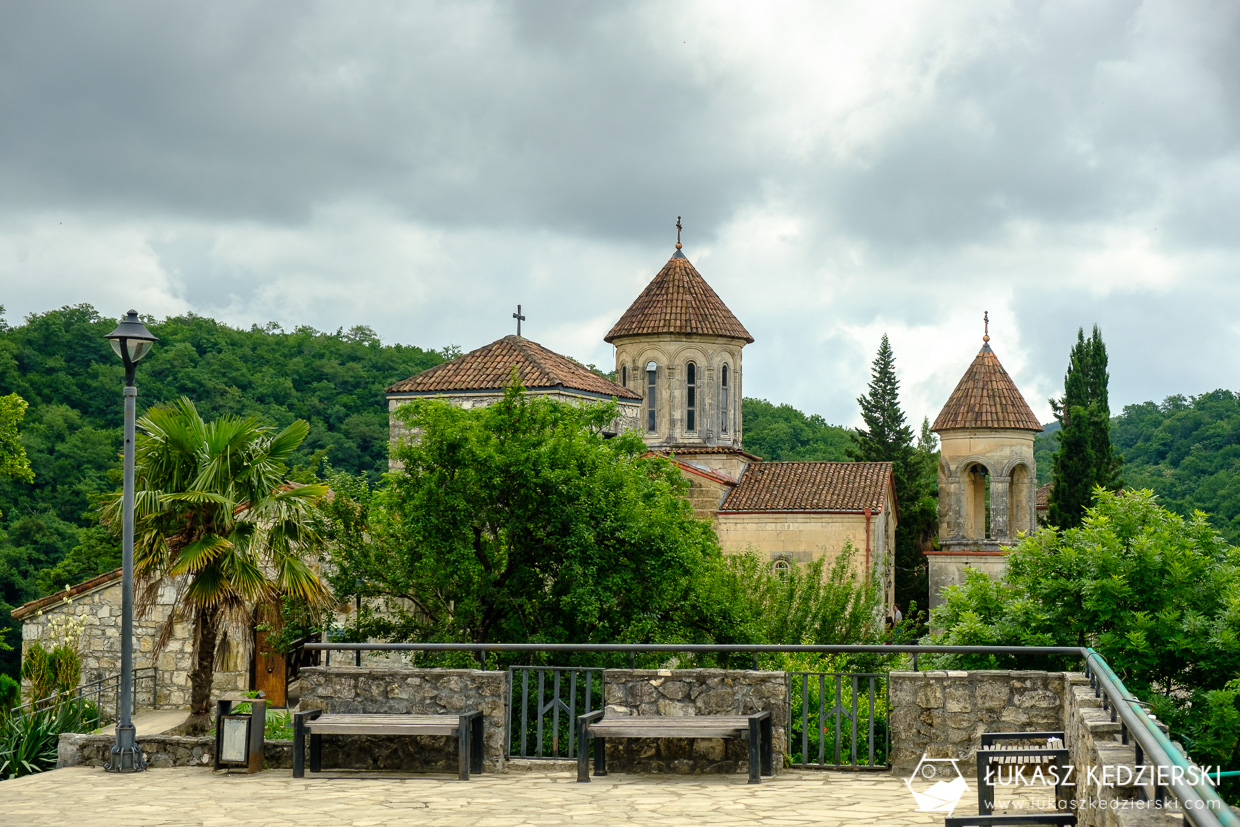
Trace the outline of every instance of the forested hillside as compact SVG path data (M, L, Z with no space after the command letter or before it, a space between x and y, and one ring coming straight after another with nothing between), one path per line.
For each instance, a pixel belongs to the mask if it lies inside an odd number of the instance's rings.
M104 337L118 324L86 304L31 316L23 324L9 326L0 312L0 394L17 393L30 404L20 431L35 477L31 484L0 478L0 626L6 625L10 608L57 588L119 565L119 543L87 518L92 496L119 486L123 368ZM240 331L207 318L190 315L148 324L160 343L138 367L139 413L154 404L189 396L207 420L226 414L253 415L281 428L297 417L310 422L310 433L293 462L310 474L325 460L338 469L376 474L386 471L388 427L384 387L443 361L447 353L400 345L384 345L366 326L326 333L303 327L287 333L274 325ZM0 652L0 671L12 671L14 652Z
M1126 406L1121 416L1112 420L1112 442L1125 459L1122 474L1126 488L1152 488L1163 505L1180 514L1187 515L1197 508L1210 514L1212 522L1232 544L1240 543L1240 394L1221 389L1195 397L1169 396L1160 404L1152 402Z
M746 450L766 460L777 461L809 460L832 461L847 461L847 449L853 444L850 429L830 424L817 414L808 416L787 404L775 405L765 400L745 398L743 402L743 442Z

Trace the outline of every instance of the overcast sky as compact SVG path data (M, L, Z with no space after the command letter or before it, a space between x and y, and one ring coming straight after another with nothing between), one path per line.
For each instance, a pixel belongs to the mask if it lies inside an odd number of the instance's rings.
M193 311L239 326L268 322L330 330L368 324L386 342L471 349L514 331L512 311L523 304L526 336L580 360L612 367L613 351L601 338L673 252L676 216L683 216L685 253L757 340L744 353L744 392L853 425L881 334L890 334L910 421L934 416L977 351L988 309L993 347L1040 419L1048 422L1078 327L1100 326L1110 354L1112 406L1240 386L1240 3L1204 2L673 2L59 3L33 0L0 3L0 300L12 325L30 314L84 301L117 318L131 307L156 318Z

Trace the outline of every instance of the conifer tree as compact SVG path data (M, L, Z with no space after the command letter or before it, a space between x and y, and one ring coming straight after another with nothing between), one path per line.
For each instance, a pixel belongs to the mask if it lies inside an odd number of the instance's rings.
M928 575L922 547L922 536L937 523L937 504L926 472L927 456L933 456L934 442L926 441L924 451L919 451L899 402L899 381L895 372L895 358L885 333L872 366L872 374L867 394L858 398L864 425L853 432L854 445L849 451L850 458L857 461L892 463L899 520L895 540L895 580L896 602L906 611L914 600L922 608L928 603Z
M1110 418L1108 392L1107 353L1096 324L1089 339L1078 328L1078 341L1072 349L1062 398L1049 400L1060 427L1058 448L1052 460L1052 488L1049 505L1048 522L1061 529L1078 527L1092 499L1095 485L1112 491L1121 489L1120 468L1123 459L1115 455L1110 440Z

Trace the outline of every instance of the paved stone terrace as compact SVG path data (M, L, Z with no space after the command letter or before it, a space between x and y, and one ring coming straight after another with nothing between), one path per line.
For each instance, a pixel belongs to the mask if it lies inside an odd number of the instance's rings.
M467 783L445 775L400 776L371 773L324 772L318 776L294 780L288 770L265 771L255 775L213 773L200 769L166 769L122 776L77 766L0 783L0 824L110 827L185 825L260 827L331 825L392 825L465 826L646 824L673 827L761 824L830 827L849 825L942 825L943 814L919 813L901 778L885 774L788 771L755 787L747 784L744 776L663 776L615 774L580 785L571 772L517 772L477 776ZM959 813L976 802L966 795Z

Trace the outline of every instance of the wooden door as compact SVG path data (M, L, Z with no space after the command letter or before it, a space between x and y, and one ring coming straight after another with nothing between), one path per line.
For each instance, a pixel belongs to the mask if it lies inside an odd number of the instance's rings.
M287 706L286 659L284 653L275 650L267 642L278 635L282 624L278 604L268 603L256 608L255 615L253 679L253 689L263 691L269 707L283 707Z

